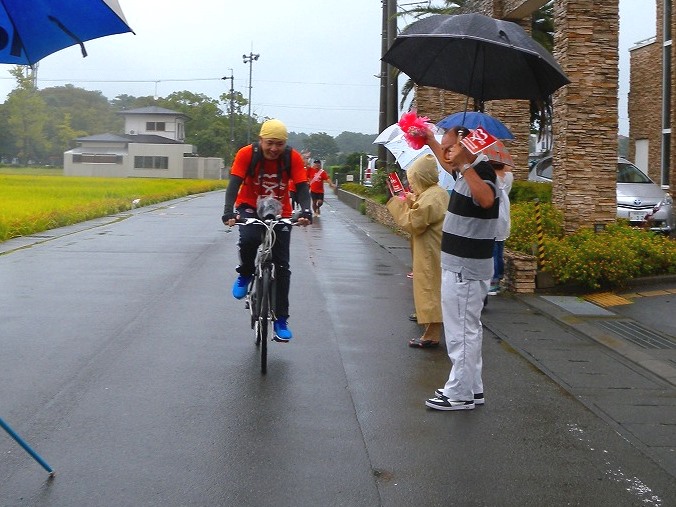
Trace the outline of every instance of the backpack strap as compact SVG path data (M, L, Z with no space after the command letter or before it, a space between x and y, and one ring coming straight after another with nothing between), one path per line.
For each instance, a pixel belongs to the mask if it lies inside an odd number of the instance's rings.
M252 157L249 166L247 175L254 177L255 173L255 169L262 160L262 153L260 147L259 142L255 142L251 144L252 148Z

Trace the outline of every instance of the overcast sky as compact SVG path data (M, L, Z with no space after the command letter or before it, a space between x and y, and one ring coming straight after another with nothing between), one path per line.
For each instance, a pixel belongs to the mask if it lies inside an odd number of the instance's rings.
M230 81L220 78L234 74L234 88L248 98L250 65L244 63L242 56L252 53L261 55L251 66L253 74L251 96L252 112L260 116L276 117L285 122L291 132L325 132L333 136L348 131L372 134L378 132L379 83L381 40L381 1L374 0L319 1L315 0L227 2L223 0L119 0L127 21L136 34L120 34L85 43L89 57L82 58L79 47L71 47L42 59L38 69L38 88L61 86L69 83L82 88L101 91L109 100L120 94L164 97L174 91L187 90L216 98L230 89ZM620 0L620 134L628 131L626 106L629 72L628 48L638 41L655 35L655 0ZM16 85L9 73L11 66L0 64L0 102Z

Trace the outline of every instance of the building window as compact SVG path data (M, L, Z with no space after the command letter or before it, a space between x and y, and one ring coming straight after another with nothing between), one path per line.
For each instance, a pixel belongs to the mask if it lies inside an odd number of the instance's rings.
M146 131L165 131L166 129L166 123L164 122L146 122Z
M88 154L85 153L81 154L73 154L73 163L91 163L112 164L116 164L121 165L123 162L123 158L121 155L107 154Z
M168 169L168 157L154 156L134 156L134 169Z

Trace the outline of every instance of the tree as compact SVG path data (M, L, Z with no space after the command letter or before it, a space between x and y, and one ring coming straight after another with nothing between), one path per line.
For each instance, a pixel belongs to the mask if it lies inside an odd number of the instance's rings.
M48 118L45 127L45 137L50 140L50 148L47 157L51 164L62 164L63 152L71 147L74 138L106 132L115 133L122 133L124 124L123 119L117 114L106 97L99 91L91 91L69 85L47 88L39 92L47 107Z
M197 94L187 91L173 92L164 99L159 99L156 104L175 111L184 113L188 118L186 122L186 142L197 146L200 156L225 157L228 151L229 135L229 125L224 121L223 112L220 108L220 102L203 94Z
M310 152L314 158L325 159L334 156L338 153L338 147L334 138L323 132L311 134L305 142L304 149Z
M122 133L124 124L123 120L105 96L99 91L93 91L87 90L68 84L64 86L46 88L40 91L49 111L50 117L56 117L58 122L66 114L70 114L72 119L72 127L76 130L81 131L88 135L105 132L116 133Z
M303 150L308 139L309 135L304 133L289 132L287 144L299 151Z
M248 102L239 91L235 91L232 95L229 93L224 93L219 97L220 101L224 104L227 111L227 117L223 118L227 125L227 147L223 157L226 163L233 160L236 153L239 148L246 144L248 124L246 115L243 111ZM231 127L234 132L234 142L231 138ZM233 110L231 112L231 105Z
M30 161L34 163L39 161L45 156L49 143L44 135L44 129L48 118L46 104L38 92L33 82L32 76L24 74L24 67L17 66L9 71L17 79L17 88L10 93L5 103L7 118L7 128L13 138L17 157L21 163L26 164Z
M344 131L335 138L340 153L347 154L358 152L365 152L373 154L376 154L377 149L373 142L377 134L366 134Z

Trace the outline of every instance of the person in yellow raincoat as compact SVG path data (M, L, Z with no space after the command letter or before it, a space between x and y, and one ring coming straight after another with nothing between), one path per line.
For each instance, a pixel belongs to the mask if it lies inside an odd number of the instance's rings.
M409 346L420 348L438 347L442 329L441 292L441 249L442 225L449 201L449 193L437 183L439 174L435 156L425 155L416 160L407 170L406 174L412 192L403 196L395 196L388 201L387 207L398 225L411 235L411 242L413 265L413 288L414 302L418 323L425 326L424 335L409 340Z

